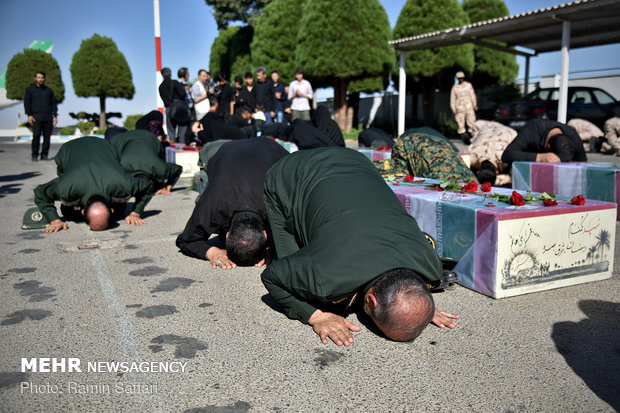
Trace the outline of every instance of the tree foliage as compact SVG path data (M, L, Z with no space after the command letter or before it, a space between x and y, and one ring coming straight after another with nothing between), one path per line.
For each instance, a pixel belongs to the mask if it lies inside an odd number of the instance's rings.
M229 46L231 39L235 33L239 30L239 26L232 26L219 31L218 35L214 40L211 46L210 53L209 68L214 78L219 71L230 75L230 57Z
M502 83L512 82L517 76L519 67L516 61L516 55L496 50L481 46L475 45L474 48L475 66L475 70L471 79L477 88ZM510 13L503 0L464 0L462 4L463 9L467 14L471 23L506 16ZM500 45L505 46L505 44L500 42L493 42Z
M401 11L393 32L393 38L397 39L435 31L447 28L465 25L469 23L468 17L462 9L457 0L408 0ZM453 80L455 70L461 70L470 73L474 70L473 47L470 43L453 46L411 51L406 54L406 72L416 80L427 79L439 79L446 74ZM399 52L395 55L399 60Z
M302 67L315 78L332 79L353 79L382 74L391 62L389 42L390 38L390 27L387 15L378 0L344 0L336 2L328 0L309 0L304 7L297 39L296 58Z
M100 128L106 128L105 107L105 99L108 97L132 99L135 89L133 84L131 71L125 58L111 38L95 34L90 38L82 41L80 48L73 56L70 68L74 91L77 96L84 97L99 97L101 113Z
M57 103L63 102L65 88L61 76L61 72L57 61L52 55L39 50L25 49L23 52L15 54L9 62L6 74L6 82L7 98L14 99L23 100L26 88L34 83L35 72L42 71L46 73L46 86L50 87L54 93Z
M251 46L251 55L253 67L264 66L270 71L277 70L280 75L281 82L285 84L294 80L294 73L297 67L295 56L299 26L298 22L301 20L304 0L274 0L263 9L262 15L258 18L254 27L254 35Z
M213 8L213 14L219 30L227 29L229 23L237 21L251 24L252 26L262 9L272 0L237 0L233 1L229 0L205 0L205 3Z
M229 76L229 80L233 79L237 74L242 76L246 72L253 72L251 60L250 45L252 41L253 33L253 28L250 26L231 26L227 28L219 31L219 35L215 38L211 48L210 61L209 66L212 74L215 76L218 72L222 72Z
M336 120L343 129L346 118L346 91L351 81L381 76L388 73L391 63L391 52L388 42L390 38L390 27L387 15L378 0L343 0L336 2L328 0L309 0L304 7L298 35L295 59L308 75L314 86L329 84L334 85L334 109Z
M414 82L418 82L423 94L424 116L425 124L430 125L433 121L433 114L434 92L437 87L447 91L454 82L455 71L462 70L468 73L472 73L474 66L473 44L463 44L452 46L411 51L406 53L406 72ZM462 26L469 23L468 17L457 0L408 0L401 11L393 32L393 38L397 39L431 32L447 28ZM396 52L396 67L399 66L399 52Z

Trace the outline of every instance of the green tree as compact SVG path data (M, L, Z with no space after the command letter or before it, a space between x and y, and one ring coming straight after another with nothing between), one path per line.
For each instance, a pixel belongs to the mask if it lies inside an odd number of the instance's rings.
M251 55L253 67L264 66L269 70L277 70L280 75L281 82L287 84L294 80L294 73L296 69L295 52L299 27L297 23L301 20L304 0L274 0L264 8L254 27L254 35L251 45Z
M297 40L295 59L308 75L315 87L329 82L334 88L334 107L335 119L341 128L345 129L347 112L346 93L351 81L381 75L387 71L391 63L391 52L388 43L390 36L390 27L387 15L378 0L343 0L335 2L328 0L308 0L304 7Z
M480 88L493 85L500 83L512 83L518 74L519 67L516 61L516 55L509 53L496 50L482 46L474 45L475 70L471 78L471 80L475 87ZM509 15L508 9L503 0L464 0L462 4L463 9L467 14L471 23L482 21ZM488 41L502 46L506 44L501 42Z
M26 88L34 83L35 72L42 71L46 73L46 86L50 87L54 93L57 103L63 102L65 88L61 76L61 72L57 61L52 55L39 50L25 49L22 53L18 53L13 56L9 62L6 74L6 82L7 98L14 99L23 100Z
M406 72L415 83L421 88L423 99L424 122L427 126L433 124L434 117L433 110L435 90L439 88L447 91L454 82L455 71L462 70L468 73L472 73L474 66L473 44L468 44L459 45L411 51L406 54ZM448 28L462 26L470 23L468 18L457 0L408 0L401 11L393 32L393 38L398 39ZM399 66L399 52L396 52L396 67Z
M209 68L215 77L218 72L222 72L229 76L230 81L237 75L242 75L246 72L252 72L253 68L251 62L250 43L251 45L253 34L253 28L250 26L231 26L220 31L218 37L215 38L211 48Z
M209 67L212 74L215 77L218 72L222 72L230 75L230 57L229 46L232 38L239 28L238 26L233 26L228 28L220 30L217 37L214 40L211 46L210 55Z
M205 3L213 8L213 14L219 30L226 29L230 22L238 21L246 23L253 24L257 17L260 15L262 8L266 6L272 0L205 0Z
M100 105L100 115L99 128L106 128L106 114L105 99L108 97L132 99L135 89L133 84L131 71L125 58L111 38L95 34L90 38L82 41L80 48L73 56L70 68L75 94L81 97L99 97Z
M233 37L230 46L230 68L231 80L238 75L243 76L247 72L254 72L255 70L252 65L251 60L251 51L250 47L254 33L254 30L252 26L242 26Z

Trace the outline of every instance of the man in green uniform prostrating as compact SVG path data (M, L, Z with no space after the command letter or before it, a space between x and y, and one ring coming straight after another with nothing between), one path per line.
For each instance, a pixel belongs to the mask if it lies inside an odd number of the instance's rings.
M73 140L64 144L55 156L58 177L47 183L38 186L34 191L35 204L51 224L42 231L47 232L56 232L69 227L59 216L54 205L54 201L60 201L65 206L79 206L84 219L91 229L97 231L107 229L113 212L112 203L126 202L130 197L136 197L132 212L124 220L131 225L142 225L146 223L141 217L143 210L152 197L152 184L145 180L136 178L122 168L117 151L111 146L109 142L99 138L87 136ZM68 207L67 212L73 210Z
M264 200L278 257L261 275L262 281L272 297L281 304L286 315L311 325L324 344L330 339L338 345L350 345L353 341L352 331L361 331L358 327L333 311L348 311L356 301L364 306L364 310L387 337L399 341L410 341L416 338L431 321L440 327L455 328L457 316L437 310L426 284L437 285L443 281L441 261L419 228L414 218L409 215L370 161L362 154L348 148L322 148L294 153L282 159L271 168L266 176Z
M116 135L110 141L112 145L117 151L119 155L121 166L128 172L135 176L144 178L152 182L157 195L170 195L172 187L176 184L183 170L182 166L172 163L164 162L164 148L159 140L150 132L136 129L124 132Z

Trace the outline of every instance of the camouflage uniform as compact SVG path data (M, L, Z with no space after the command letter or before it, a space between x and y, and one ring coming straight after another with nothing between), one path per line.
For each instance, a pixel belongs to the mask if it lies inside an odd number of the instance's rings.
M457 83L452 87L450 97L450 107L453 113L455 113L455 118L458 125L458 134L464 134L466 131L465 124L466 122L469 129L473 134L475 128L474 123L476 119L474 109L477 105L477 101L473 86L468 81L464 81L461 83Z
M504 149L517 137L517 132L511 128L494 121L477 120L475 123L476 131L472 138L472 142L468 150L470 157L470 166L476 169L480 168L482 162L486 160L490 162L497 168L499 172L496 178L495 185L499 186L511 183L511 178L509 174L501 172L507 172L508 168L507 164L502 163L501 158Z
M605 135L604 135L608 142L603 143L602 148L604 152L616 153L616 155L620 156L620 117L614 117L607 120L604 125Z
M373 162L383 177L390 175L401 177L408 175L433 179L454 180L461 182L477 181L472 171L468 168L452 145L444 139L426 134L414 133L408 136L402 135L392 149L391 159Z
M590 145L589 143L591 138L595 138L602 137L603 133L597 126L590 122L586 120L578 118L574 118L570 120L566 124L576 130L580 138L584 144L584 149L588 152Z

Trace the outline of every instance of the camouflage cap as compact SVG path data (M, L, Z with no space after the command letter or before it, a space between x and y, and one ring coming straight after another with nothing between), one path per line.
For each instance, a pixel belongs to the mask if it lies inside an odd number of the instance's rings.
M465 78L465 75L463 71L458 71L456 74L456 78Z
M48 226L49 222L37 207L32 207L27 210L24 215L22 225L22 229L42 229Z

